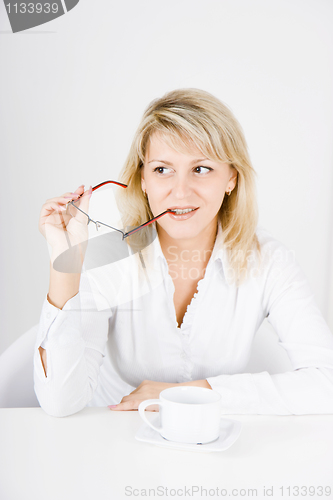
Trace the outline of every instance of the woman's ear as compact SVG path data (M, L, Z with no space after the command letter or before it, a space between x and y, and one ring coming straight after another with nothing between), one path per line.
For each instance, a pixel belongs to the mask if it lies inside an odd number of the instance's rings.
M146 192L146 188L145 181L142 175L141 180L141 187L143 192Z
M230 176L228 185L230 185L230 188L233 189L234 189L237 183L238 171L233 167L231 167L231 176Z

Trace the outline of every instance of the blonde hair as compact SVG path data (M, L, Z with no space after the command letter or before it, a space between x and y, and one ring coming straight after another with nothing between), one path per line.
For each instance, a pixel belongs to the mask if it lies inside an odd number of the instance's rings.
M188 88L171 91L162 97L151 102L144 114L133 141L119 180L128 185L127 189L118 192L117 199L124 226L137 226L154 217L141 187L141 173L150 139L154 133L159 133L176 150L188 151L193 147L199 150L208 158L212 160L227 163L237 170L237 183L230 196L225 196L219 212L219 218L222 225L223 245L227 251L229 264L236 286L240 285L246 278L250 256L255 252L260 256L260 246L256 234L258 219L258 212L255 191L255 172L251 164L244 135L240 125L229 108L210 93L197 89ZM142 230L135 234L143 236ZM140 243L144 245L144 239Z

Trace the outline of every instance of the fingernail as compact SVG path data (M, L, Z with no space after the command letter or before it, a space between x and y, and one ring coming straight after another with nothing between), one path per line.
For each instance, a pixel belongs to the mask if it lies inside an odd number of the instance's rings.
M112 409L117 407L117 405L108 405L108 408Z
M67 209L65 208L67 207L58 205L60 210L64 211L65 210Z
M92 186L90 186L89 191L89 199L91 196L93 191L92 190Z

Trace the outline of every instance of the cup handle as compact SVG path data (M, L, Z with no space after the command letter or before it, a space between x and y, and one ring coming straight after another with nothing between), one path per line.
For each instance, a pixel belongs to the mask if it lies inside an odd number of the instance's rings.
M159 399L149 399L140 403L138 407L139 413L141 417L145 422L147 424L156 431L159 432L162 430L162 427L157 427L152 424L147 418L145 414L145 409L149 406L155 404L162 405L162 401Z

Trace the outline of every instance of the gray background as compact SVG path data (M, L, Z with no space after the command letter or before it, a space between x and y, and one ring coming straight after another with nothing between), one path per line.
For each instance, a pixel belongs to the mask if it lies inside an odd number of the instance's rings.
M0 213L1 221L1 312L0 353L25 331L38 322L42 303L48 289L49 257L46 242L38 230L38 220L41 207L45 200L76 188L82 183L94 185L108 178L116 178L126 156L135 130L146 105L153 99L174 88L195 87L210 91L231 107L244 129L253 163L258 174L257 185L260 210L260 223L277 238L296 252L296 257L307 276L321 310L332 329L333 277L332 257L333 253L333 180L332 157L333 118L332 37L333 3L329 0L169 0L81 1L73 10L52 22L21 33L12 34L4 6L0 3L0 157L2 188Z

